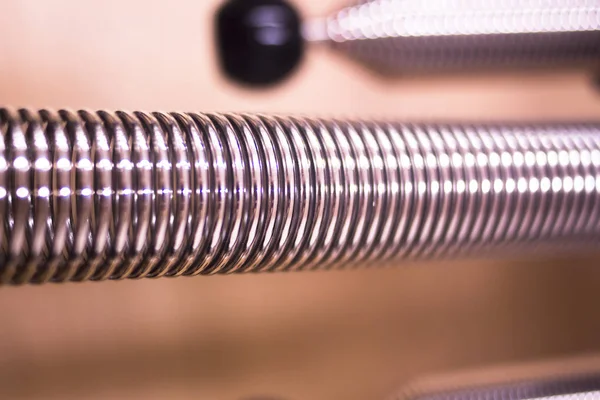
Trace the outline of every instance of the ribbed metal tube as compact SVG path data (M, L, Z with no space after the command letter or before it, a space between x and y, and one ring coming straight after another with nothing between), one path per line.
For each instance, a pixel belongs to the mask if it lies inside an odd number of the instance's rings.
M485 400L490 399L501 400L600 400L600 376L597 372L594 374L574 374L570 376L566 372L561 375L549 376L544 378L524 379L515 379L509 382L488 384L480 383L470 386L466 385L462 386L430 389L414 388L408 388L393 396L387 400Z
M492 367L480 367L475 370L450 373L438 375L426 376L409 384L387 399L392 400L548 400L600 400L600 371L597 357L582 357L553 360L529 364L517 364Z
M376 68L390 72L414 72L474 69L486 68L501 69L508 67L544 67L569 66L599 68L600 64L600 4L595 0L430 0L372 0L347 7L333 14L321 24L312 22L308 25L307 34L308 39L329 41L334 47Z
M596 246L600 231L600 124L417 124L338 121L256 115L177 113L0 110L0 241L0 276L3 283L78 281L256 271L292 270L379 263L387 260L488 254L494 250L536 250L542 244L554 249Z

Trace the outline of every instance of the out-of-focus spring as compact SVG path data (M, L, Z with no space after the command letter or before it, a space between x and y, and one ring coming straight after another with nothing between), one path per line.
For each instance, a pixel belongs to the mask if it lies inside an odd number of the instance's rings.
M357 122L255 115L176 113L0 110L0 244L0 276L2 283L33 283L171 276L252 271L296 270L379 263L389 260L486 254L493 249L533 250L546 243L556 250L569 244L595 248L600 230L600 124L420 124Z
M600 4L595 0L559 0L555 1L521 0L371 0L341 9L325 20L322 24L311 22L307 31L307 39L328 41L335 47L368 64L388 72L418 72L438 70L520 67L574 66L596 68L600 66Z
M487 399L510 400L600 400L600 377L599 373L584 375L575 375L569 376L566 372L561 375L551 376L544 379L525 379L493 384L485 384L479 383L473 386L438 388L434 390L423 390L411 388L405 389L387 400L483 400Z

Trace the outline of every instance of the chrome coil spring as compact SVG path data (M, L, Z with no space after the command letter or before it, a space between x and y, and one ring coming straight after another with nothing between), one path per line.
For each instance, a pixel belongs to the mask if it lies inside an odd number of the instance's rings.
M429 387L420 387L416 385L403 389L398 393L388 398L388 400L483 400L487 399L502 400L524 400L528 399L547 400L595 400L600 399L600 376L597 371L591 372L580 372L572 373L568 371L554 372L541 377L514 377L503 382L481 382L481 379L469 385L469 381L456 383L452 386Z
M389 72L416 72L439 70L543 66L579 66L600 67L600 4L594 0L571 0L549 1L527 0L371 0L347 7L333 14L325 23L326 38L333 46L370 65Z
M600 124L509 125L423 124L355 122L255 115L180 113L38 111L1 109L0 114L0 236L0 276L3 283L78 281L237 272L312 269L404 259L480 255L493 249L534 249L536 245L551 244L554 249L571 242L594 248L600 231Z
M600 375L557 376L553 379L539 380L532 379L519 382L508 382L504 384L486 385L434 391L430 392L424 391L406 390L388 399L391 400L481 400L486 399L509 400L524 400L528 399L549 400L596 400L600 398Z

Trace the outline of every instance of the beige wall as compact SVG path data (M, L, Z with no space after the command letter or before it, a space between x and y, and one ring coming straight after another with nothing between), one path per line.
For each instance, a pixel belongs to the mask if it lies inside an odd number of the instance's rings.
M600 350L600 320L597 315L600 274L596 260L443 263L406 268L337 272L209 277L58 285L0 289L0 398L128 398L235 399L254 394L277 394L289 399L379 399L405 380L429 372ZM112 0L98 1L54 0L0 0L0 103L14 106L207 111L260 111L342 116L474 119L596 119L600 111L600 97L585 74L570 72L488 76L384 79L323 48L311 48L300 71L281 87L256 93L235 87L218 74L211 41L211 22L216 0ZM341 2L312 0L297 4L306 15L323 15Z

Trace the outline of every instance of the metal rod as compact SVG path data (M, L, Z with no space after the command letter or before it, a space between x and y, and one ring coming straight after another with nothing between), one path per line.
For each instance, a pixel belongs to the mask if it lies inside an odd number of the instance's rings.
M256 115L177 113L0 110L0 244L0 282L14 284L190 275L216 273L312 269L379 264L387 260L481 256L503 252L595 248L600 232L600 123L551 124L417 124L342 121Z

